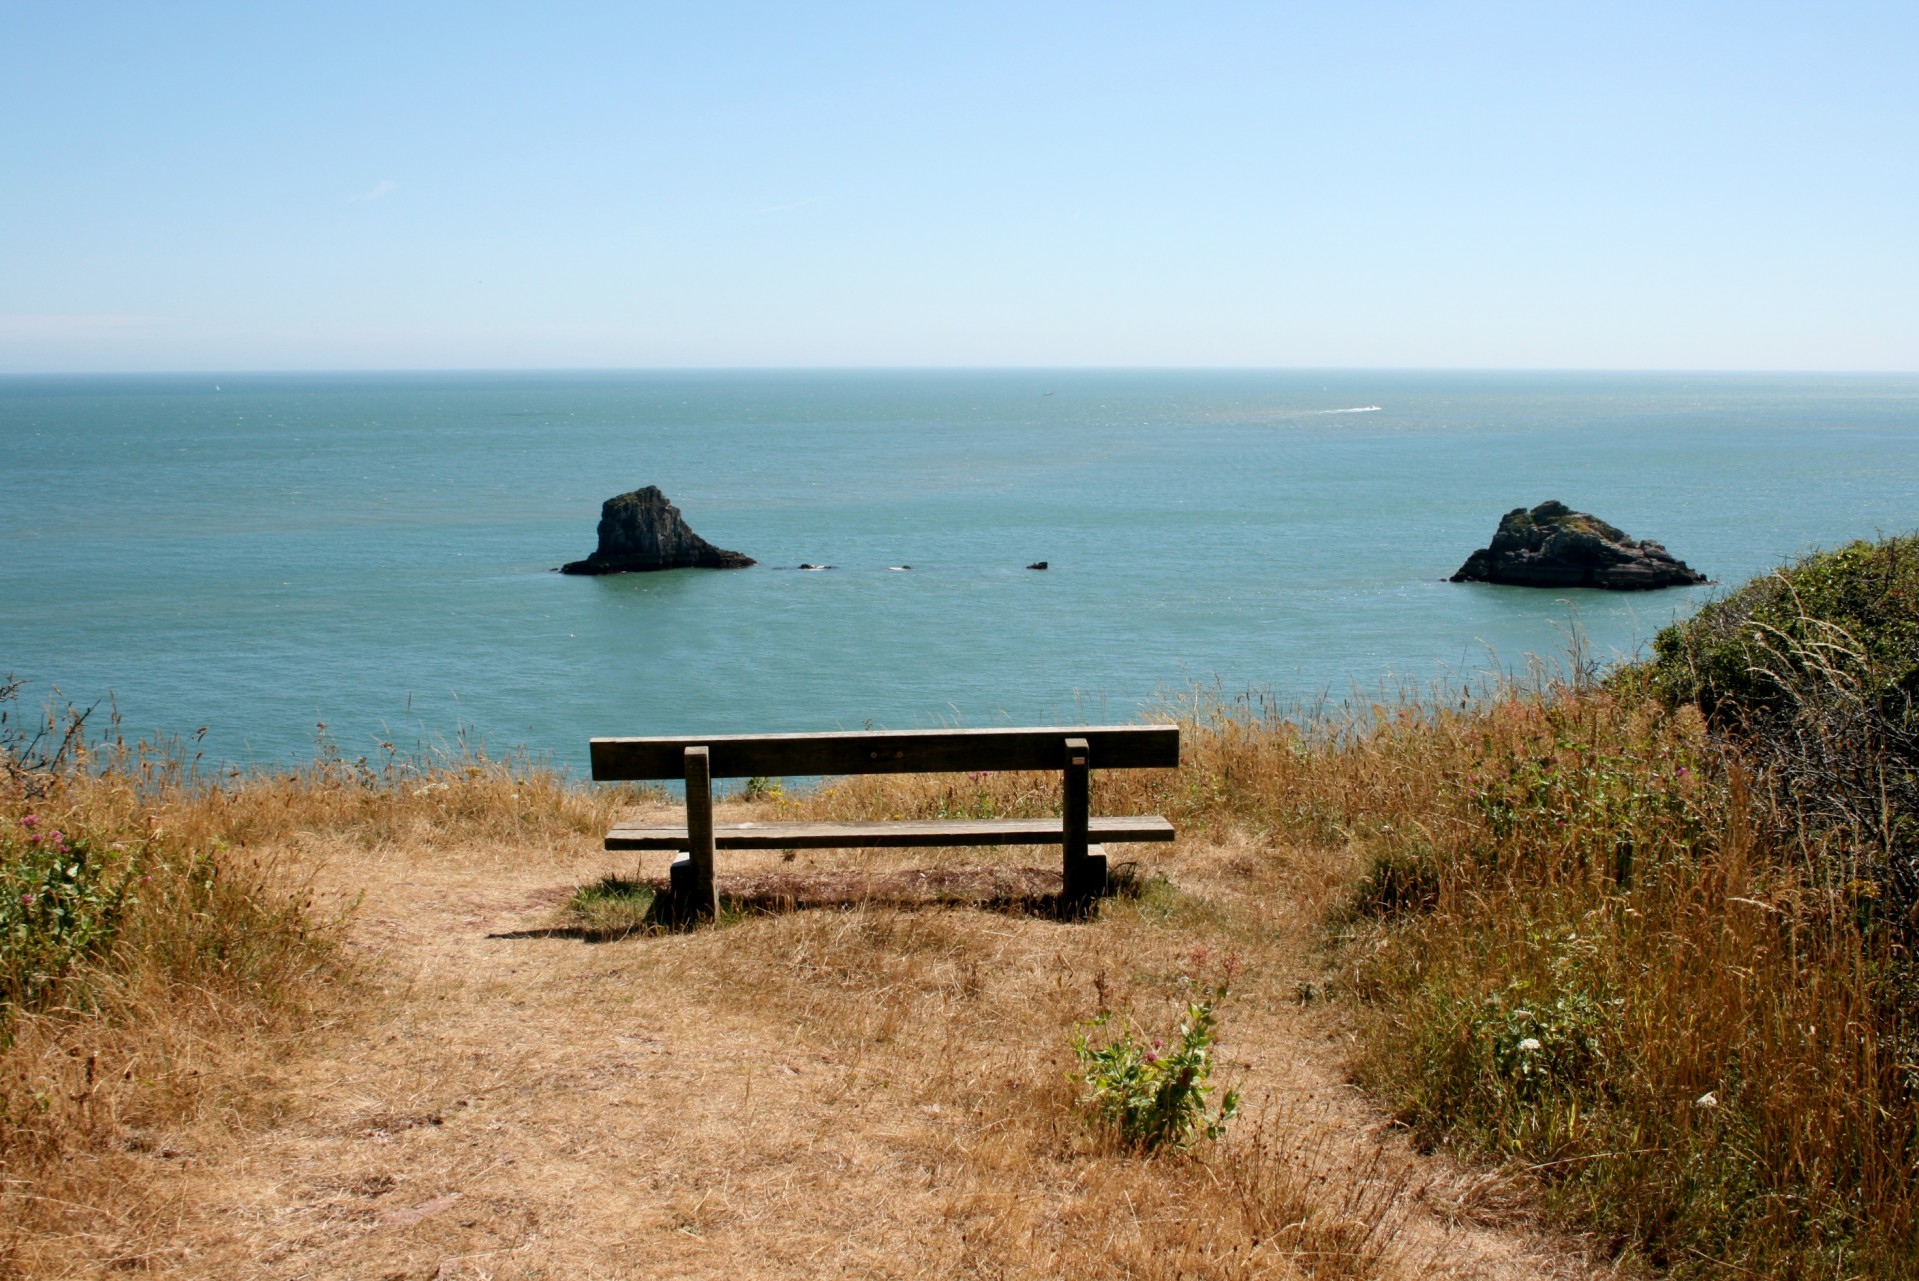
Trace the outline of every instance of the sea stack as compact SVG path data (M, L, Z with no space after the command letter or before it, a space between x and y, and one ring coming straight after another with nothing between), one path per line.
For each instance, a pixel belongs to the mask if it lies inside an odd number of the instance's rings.
M1490 546L1474 552L1450 580L1454 582L1476 581L1528 587L1640 590L1706 583L1706 577L1672 556L1659 542L1633 539L1619 529L1587 513L1578 512L1555 500L1530 509L1517 508L1502 517Z
M688 568L743 568L757 563L745 555L713 546L692 531L675 505L654 485L606 499L598 526L598 547L588 558L562 565L561 573L592 575Z

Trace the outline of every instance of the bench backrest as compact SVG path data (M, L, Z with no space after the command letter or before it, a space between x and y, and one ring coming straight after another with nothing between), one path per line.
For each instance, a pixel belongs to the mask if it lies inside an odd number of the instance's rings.
M1172 768L1179 762L1177 725L1045 728L862 731L803 734L593 738L590 742L592 778L603 781L680 779L686 776L685 749L703 746L709 749L711 778L735 778L1003 770L1057 770L1063 766L1066 739L1087 739L1091 768Z

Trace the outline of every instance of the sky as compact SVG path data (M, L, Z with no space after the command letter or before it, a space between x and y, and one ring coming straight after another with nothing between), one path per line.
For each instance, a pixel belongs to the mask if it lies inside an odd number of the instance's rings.
M1919 357L1919 3L1470 2L1004 3L737 3L425 3L0 0L0 373L191 370L1035 366L1917 370Z

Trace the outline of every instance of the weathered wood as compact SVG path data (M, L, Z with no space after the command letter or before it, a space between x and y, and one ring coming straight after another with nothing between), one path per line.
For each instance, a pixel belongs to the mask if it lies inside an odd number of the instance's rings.
M1063 913L1069 916L1085 916L1095 910L1099 899L1108 892L1108 860L1104 847L1100 845L1092 845L1079 865L1070 875L1070 879L1063 876L1061 905Z
M1064 837L1062 820L1053 818L987 820L910 820L869 823L769 823L717 824L711 829L716 850L783 850L788 849L962 847L1000 845L1062 845ZM1177 834L1169 821L1159 816L1135 817L1090 817L1088 821L1088 837L1110 843L1171 842ZM688 847L688 827L616 823L604 839L608 850L683 850Z
M711 797L710 763L708 749L702 745L683 749L683 767L686 794L687 828L685 849L690 859L690 904L674 903L677 914L711 918L717 917L717 899L714 869L715 844Z
M1056 770L1060 768L1063 737L1084 738L1101 768L1173 768L1179 763L1178 726L1158 725L1050 729L968 729L917 731L874 731L746 736L594 738L589 742L594 780L663 780L681 777L684 750L695 745L708 748L711 778L777 777L997 770Z
M1090 750L1088 740L1078 736L1066 738L1064 745L1062 804L1062 904L1075 911L1094 895L1088 893L1088 873L1090 798Z

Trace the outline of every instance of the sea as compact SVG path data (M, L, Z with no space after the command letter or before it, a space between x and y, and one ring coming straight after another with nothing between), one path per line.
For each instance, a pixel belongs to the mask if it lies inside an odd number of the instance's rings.
M522 752L580 774L593 736L1122 722L1203 700L1269 708L1335 706L1432 691L1470 692L1494 675L1644 655L1655 633L1712 597L1809 550L1919 526L1919 376L1479 372L1018 370L194 374L0 377L0 670L22 683L12 722L50 702L94 708L93 725L172 741L204 765L274 768L339 753ZM1665 545L1715 584L1645 593L1531 590L1446 581L1509 509L1556 499ZM603 499L657 484L705 539L759 560L751 569L573 577L552 570L591 551Z

